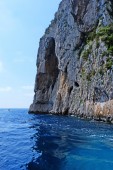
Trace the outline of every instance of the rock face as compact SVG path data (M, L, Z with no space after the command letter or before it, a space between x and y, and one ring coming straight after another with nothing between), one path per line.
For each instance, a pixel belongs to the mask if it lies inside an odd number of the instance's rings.
M113 4L112 0L62 0L59 6L58 12L55 15L54 19L46 30L44 36L40 40L39 48L37 58L37 73L35 83L35 87L34 92L35 92L33 104L32 103L30 107L29 112L41 113L68 114L73 114L81 116L79 117L93 118L101 120L106 120L112 122L113 116Z

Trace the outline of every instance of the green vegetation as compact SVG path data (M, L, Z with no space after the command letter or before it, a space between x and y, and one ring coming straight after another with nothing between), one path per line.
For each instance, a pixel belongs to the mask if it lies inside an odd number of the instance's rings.
M96 72L93 68L93 70L91 72L86 75L86 77L87 81L91 81L91 78L95 76Z
M105 51L102 53L102 57L106 56L110 56L109 55L108 51Z
M111 35L113 32L113 25L109 25L109 26L100 27L97 33L98 36L102 36L108 34L106 35Z
M98 47L100 46L99 39L96 39L96 48L100 48Z
M88 44L89 42L94 40L96 36L96 29L93 30L93 31L88 34L87 38L86 42L87 41Z
M107 58L107 62L106 62L105 66L107 69L111 69L113 64L113 60L111 58Z
M101 40L104 41L108 49L108 53L111 55L113 55L113 24L111 24L111 25L103 27L100 27L100 28L97 33L97 36L95 37L101 37Z
M113 55L113 46L111 44L110 47L108 49L109 54Z
M89 41L93 41L96 37L96 46L98 49L99 45L99 36L103 42L104 41L108 49L109 54L112 55L113 55L113 24L110 25L106 26L104 26L99 28L97 33L96 34L96 29L95 29L87 35L87 40L86 41L88 45Z
M90 73L89 74L88 73L86 77L87 81L91 81L91 77Z
M85 68L82 68L81 72L82 76L85 76Z
M89 54L90 54L92 49L92 45L91 44L87 50L84 50L83 54L82 58L83 56L83 59L87 61L88 59Z
M100 67L98 71L98 72L100 75L104 75L105 70L104 69L103 67Z
M100 45L100 43L102 40L105 44L107 48L107 50L102 52L102 54L100 54L102 58L105 57L106 63L105 61L101 64L99 70L98 68L98 72L100 75L104 75L104 74L107 70L112 69L113 64L113 60L111 56L113 56L113 24L110 25L97 28L99 29L97 30L95 29L87 35L86 36L85 42L87 46L87 49L84 49L81 56L82 56L82 57L85 61L89 61L89 56L92 52L92 41L95 40L96 42L96 48L98 49ZM85 76L88 81L91 81L91 79L94 75L95 77L96 72L97 71L93 70L88 74L84 71L84 68L81 72L82 76Z
M83 55L83 59L86 60L88 60L88 57L90 53L90 52L89 48L88 50L84 51Z
M95 70L92 70L91 72L91 76L95 76L96 73Z
M80 99L80 104L84 103L83 102L83 99Z

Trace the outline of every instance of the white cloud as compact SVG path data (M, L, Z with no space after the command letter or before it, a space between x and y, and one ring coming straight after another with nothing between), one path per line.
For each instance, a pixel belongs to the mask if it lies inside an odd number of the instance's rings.
M34 88L34 86L30 85L29 85L22 86L22 89L27 90L33 90Z
M0 92L11 92L12 90L13 89L9 86L5 87L0 87Z

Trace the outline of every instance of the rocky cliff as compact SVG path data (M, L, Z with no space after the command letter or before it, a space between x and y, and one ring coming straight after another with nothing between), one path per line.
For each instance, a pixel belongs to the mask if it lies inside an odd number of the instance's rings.
M59 114L73 114L77 115L81 117L90 118L94 118L98 120L113 122L113 4L112 0L63 0L60 4L57 12L55 15L54 19L46 30L44 36L40 40L39 48L37 58L37 71L35 83L35 87L34 92L35 92L33 104L30 107L29 112L33 112L38 113L38 112Z

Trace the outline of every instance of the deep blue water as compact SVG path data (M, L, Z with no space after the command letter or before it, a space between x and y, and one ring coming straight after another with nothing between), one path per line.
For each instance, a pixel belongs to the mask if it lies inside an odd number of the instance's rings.
M113 170L113 125L103 124L105 123L91 122L82 120L72 117L67 117L40 114L36 115L32 114L27 114L27 109L13 109L9 110L5 109L0 109L0 170Z

